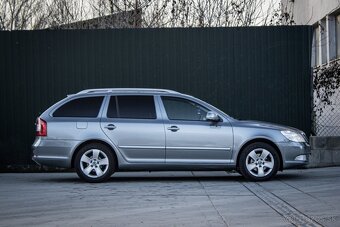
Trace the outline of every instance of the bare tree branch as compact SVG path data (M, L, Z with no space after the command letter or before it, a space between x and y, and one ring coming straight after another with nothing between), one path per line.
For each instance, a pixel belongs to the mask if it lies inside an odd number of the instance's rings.
M101 23L116 23L106 26L110 27L218 27L268 25L294 24L291 6L283 6L279 4L280 0L0 0L0 30L7 30L39 29L58 26L86 20L93 18L102 17L110 15L121 15L114 18L120 18L113 21L101 20ZM106 27L105 25L97 27Z

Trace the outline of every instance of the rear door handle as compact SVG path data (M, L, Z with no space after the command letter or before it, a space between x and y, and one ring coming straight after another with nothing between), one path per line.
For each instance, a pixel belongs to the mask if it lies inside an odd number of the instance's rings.
M168 127L167 129L173 132L175 132L179 130L180 129L176 126L170 126L172 127Z
M113 124L109 124L104 127L105 128L109 130L113 130L117 127Z

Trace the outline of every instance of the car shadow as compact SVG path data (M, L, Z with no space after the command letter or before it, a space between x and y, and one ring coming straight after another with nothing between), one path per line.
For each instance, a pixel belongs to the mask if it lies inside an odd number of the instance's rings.
M199 181L212 182L216 181L221 182L249 182L239 174L235 173L225 175L221 176L213 176L215 175L203 176L207 174L200 174L195 172L195 175L185 175L185 176L178 174L162 176L162 174L158 175L154 173L151 175L142 175L137 172L135 176L131 172L127 177L124 173L119 175L113 175L106 181L102 183L140 182L192 182ZM58 176L54 176L50 178L46 177L36 180L43 182L66 183L88 183L75 176L77 175L71 176L70 175L66 176L62 173ZM280 173L272 179L273 181L278 180L296 180L303 179L306 177L300 173Z
M242 179L243 177L239 175L234 175L236 176L168 176L164 177L156 176L147 176L133 177L135 176L124 177L118 176L120 177L112 177L107 181L110 182L184 182L205 181L238 181Z

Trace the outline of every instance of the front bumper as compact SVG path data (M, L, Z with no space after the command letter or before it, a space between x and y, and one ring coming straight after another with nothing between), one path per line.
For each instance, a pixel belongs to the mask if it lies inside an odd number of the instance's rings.
M42 139L41 137L37 137L32 146L33 153L32 156L32 160L36 162L36 163L40 165L44 165L54 167L71 168L72 154L76 147L79 143L79 141L67 140L60 140Z
M308 164L309 162L309 157L311 153L310 145L307 143L287 142L282 142L284 143L279 143L277 144L279 148L282 153L283 165L283 169L293 168L302 167Z

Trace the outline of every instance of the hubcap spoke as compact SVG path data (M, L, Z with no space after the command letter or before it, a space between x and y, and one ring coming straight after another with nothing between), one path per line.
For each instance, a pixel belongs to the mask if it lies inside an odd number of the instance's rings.
M263 167L258 167L258 176L261 177L265 176L264 170Z
M88 176L90 173L93 169L90 165L88 166L84 169L84 171Z
M253 170L256 166L256 164L254 163L249 163L251 164L247 164L247 168L249 171Z
M261 157L264 161L266 158L269 154L269 152L267 150L263 149L262 150L262 154L261 152L260 159Z
M103 175L103 171L98 167L96 169L95 167L95 171L98 178L99 177Z
M258 158L258 157L256 153L255 154L255 150L253 150L253 151L249 153L249 157L251 157L255 162Z
M99 165L108 165L108 159L106 158L99 160Z
M81 162L86 162L84 163L90 164L91 159L87 156L85 155L83 155L81 159Z
M263 166L267 167L268 168L272 169L274 165L274 163L270 161L265 161L267 162L264 162Z
M94 149L92 150L93 154L93 159L98 159L98 158L100 151L96 149Z

